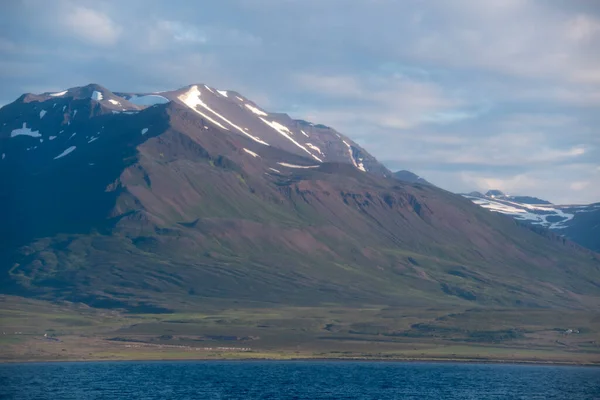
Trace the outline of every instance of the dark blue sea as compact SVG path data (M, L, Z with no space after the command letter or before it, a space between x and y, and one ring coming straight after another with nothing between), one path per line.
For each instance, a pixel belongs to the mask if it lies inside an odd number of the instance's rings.
M102 362L11 364L0 365L0 399L271 399L467 399L474 400L497 399L539 399L600 400L600 368L481 364L362 362L325 362Z

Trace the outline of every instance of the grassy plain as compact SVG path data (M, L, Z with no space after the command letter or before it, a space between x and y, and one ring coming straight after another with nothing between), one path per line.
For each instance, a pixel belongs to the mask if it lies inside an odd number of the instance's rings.
M136 314L90 308L80 304L64 303L58 304L9 296L0 296L0 361L120 360L265 359L287 360L293 359L411 360L550 363L600 365L600 314L583 311L539 309L519 309L393 308L377 305L359 308L350 308L333 305L314 307L276 307L264 305L249 307L232 304L209 305L194 312L159 314Z

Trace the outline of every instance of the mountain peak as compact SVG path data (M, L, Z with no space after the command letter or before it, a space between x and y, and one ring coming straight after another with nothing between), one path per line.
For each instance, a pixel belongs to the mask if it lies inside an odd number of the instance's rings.
M503 197L507 195L503 192L499 190L495 189L491 189L486 192L485 195L489 197Z

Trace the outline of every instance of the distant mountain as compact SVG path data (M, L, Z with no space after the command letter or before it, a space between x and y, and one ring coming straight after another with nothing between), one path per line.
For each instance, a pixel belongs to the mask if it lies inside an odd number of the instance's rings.
M394 172L393 175L396 179L407 182L412 183L430 184L430 183L421 177L409 171L405 170L399 170L401 171Z
M490 213L460 196L429 185L413 185L397 179L367 151L334 129L268 111L239 93L196 83L177 90L157 93L124 93L93 84L56 93L26 94L0 110L0 292L47 299L83 302L93 306L152 311L190 309L226 298L245 304L268 303L301 305L326 303L445 306L450 303L484 306L571 307L600 307L600 257L556 235L537 232L501 215Z
M483 194L476 192L462 195L486 209L514 217L515 219L546 228L566 237L583 246L600 253L600 203L585 205L555 205L547 201L535 197L507 195L498 190L491 190Z

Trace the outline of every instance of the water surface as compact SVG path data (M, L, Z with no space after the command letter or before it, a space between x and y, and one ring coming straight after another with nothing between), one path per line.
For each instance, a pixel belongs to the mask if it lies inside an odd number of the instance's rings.
M361 362L84 362L70 363L0 364L0 399L245 399L470 399L475 400L498 399L543 399L600 400L600 368L479 364Z

